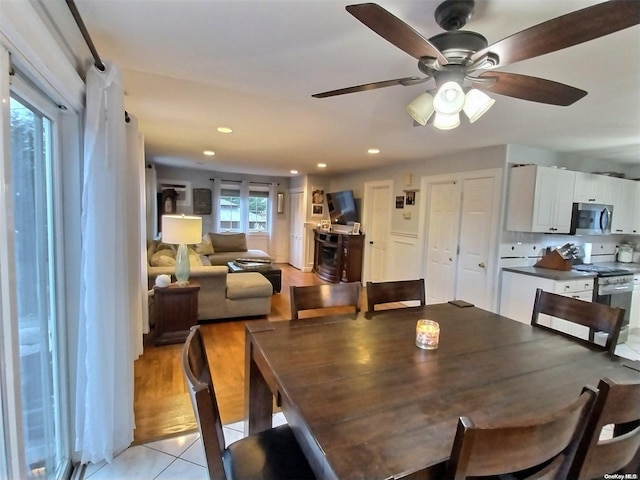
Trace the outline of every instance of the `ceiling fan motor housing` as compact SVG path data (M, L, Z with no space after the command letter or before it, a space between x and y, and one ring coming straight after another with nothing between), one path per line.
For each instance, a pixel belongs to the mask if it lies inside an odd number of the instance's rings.
M447 31L454 31L463 28L471 17L475 6L475 0L447 0L438 6L435 12L435 20L440 27Z

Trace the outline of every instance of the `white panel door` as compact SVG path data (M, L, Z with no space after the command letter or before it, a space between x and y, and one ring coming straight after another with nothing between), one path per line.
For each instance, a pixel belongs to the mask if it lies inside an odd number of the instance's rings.
M462 203L461 208L460 245L457 269L457 284L455 298L468 301L481 308L491 309L492 297L493 274L491 249L495 243L496 219L495 210L499 189L498 178L494 175L484 177L462 179Z
M304 213L304 200L302 192L293 192L289 195L290 199L291 224L290 225L290 250L289 262L293 267L302 270L304 265L304 222L305 218Z
M365 237L366 242L365 247L368 251L367 260L367 275L365 275L366 280L376 282L388 280L387 275L387 247L390 225L391 189L389 184L375 185L365 186L366 192L366 200L367 216Z
M459 232L460 202L461 198L459 182L450 181L445 183L431 185L428 195L429 210L428 214L426 272L425 276L427 303L440 303L448 301L454 298L455 290L457 248Z

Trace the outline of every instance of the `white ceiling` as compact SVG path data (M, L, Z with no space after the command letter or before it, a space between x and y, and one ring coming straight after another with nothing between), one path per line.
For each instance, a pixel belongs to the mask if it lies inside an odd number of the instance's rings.
M420 74L415 60L368 29L343 8L351 2L327 0L75 0L100 56L116 63L123 72L127 110L137 117L145 139L147 158L162 164L177 163L198 168L260 174L289 175L290 168L304 173L322 173L315 164L325 161L329 175L401 161L423 161L461 150L508 143L565 152L585 151L585 156L604 157L615 161L640 163L640 25L555 53L506 66L500 70L542 77L584 89L588 95L570 107L551 106L495 95L496 103L487 114L471 126L464 118L460 127L452 131L439 131L430 126L414 127L404 107L426 88L422 85L393 87L322 99L311 98L311 94L339 88ZM476 12L465 28L484 34L490 44L530 26L595 3L591 0L477 0ZM429 38L442 31L432 18L439 0L379 0L379 4ZM218 126L233 127L234 133L225 135L215 131ZM368 147L378 147L382 152L374 157L366 153ZM202 155L206 148L217 152L211 159Z

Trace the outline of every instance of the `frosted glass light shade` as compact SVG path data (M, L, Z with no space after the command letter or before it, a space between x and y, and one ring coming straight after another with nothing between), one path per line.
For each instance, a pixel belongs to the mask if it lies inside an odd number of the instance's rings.
M172 244L195 244L201 242L202 234L202 217L179 215L164 215L162 218L162 242Z
M436 113L433 125L437 128L441 130L448 130L456 128L460 125L460 117L458 113L456 113L449 115L438 113Z
M406 108L407 111L412 118L419 124L424 126L432 115L434 111L433 102L433 96L426 91L414 99Z
M465 101L465 97L463 89L457 82L449 81L442 85L436 94L433 100L433 105L436 113L447 115L451 115L459 113L463 108Z
M473 123L481 117L485 113L486 113L495 102L496 101L480 90L474 89L470 89L465 96L466 100L463 109L464 112L469 119L470 123Z

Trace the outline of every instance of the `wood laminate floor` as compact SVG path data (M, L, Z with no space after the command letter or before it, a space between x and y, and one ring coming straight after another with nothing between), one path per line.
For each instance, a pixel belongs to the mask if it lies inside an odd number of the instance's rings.
M196 425L180 362L182 344L154 346L153 332L146 336L144 353L135 363L134 406L136 425L134 435L136 444L149 442L197 430ZM264 321L265 317L203 323L202 328L223 423L228 424L242 419L244 414L244 348L245 322ZM287 321L290 317L289 285L308 285L325 283L311 273L303 273L287 264L279 264L282 270L282 293L273 295L271 314L265 318L271 321ZM367 305L363 299L362 308Z

